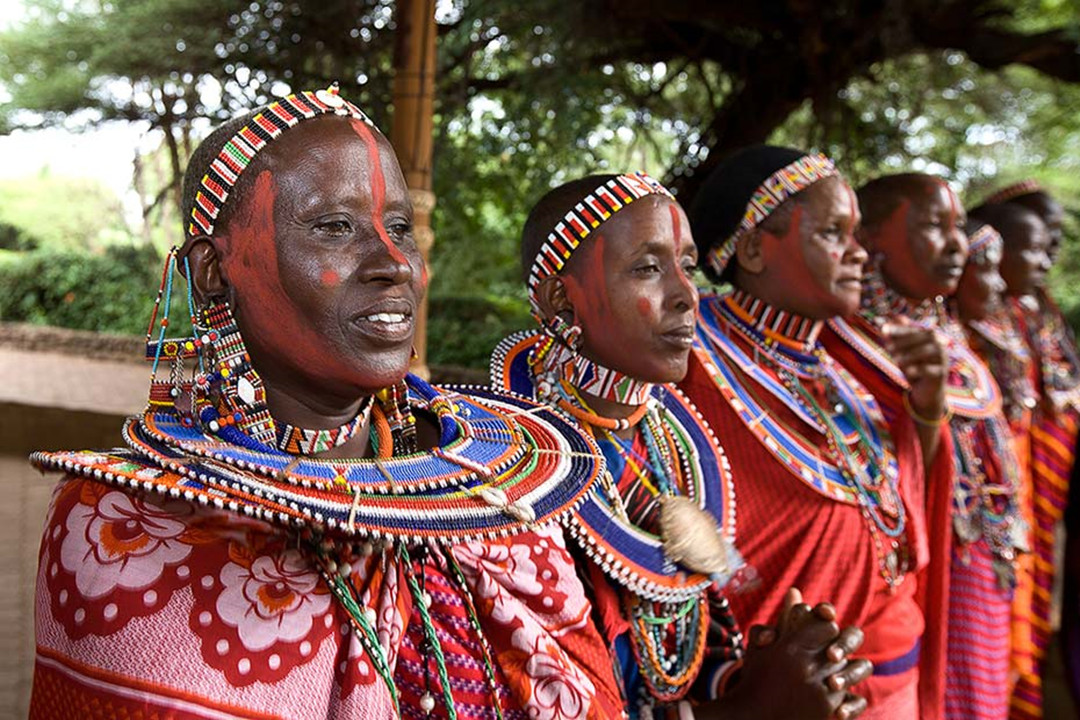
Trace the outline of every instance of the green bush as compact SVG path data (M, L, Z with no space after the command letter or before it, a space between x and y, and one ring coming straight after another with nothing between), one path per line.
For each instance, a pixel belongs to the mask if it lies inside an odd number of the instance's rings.
M0 320L43 324L78 329L131 334L144 334L160 278L161 267L164 259L155 248L145 245L118 244L108 246L98 253L89 254L84 251L41 248L25 252L0 252ZM178 283L173 302L175 317L186 318L182 285Z
M491 352L501 339L512 332L532 327L534 323L529 313L527 303L521 298L500 298L477 296L435 296L430 299L427 344L429 365L452 365L480 369L487 368Z

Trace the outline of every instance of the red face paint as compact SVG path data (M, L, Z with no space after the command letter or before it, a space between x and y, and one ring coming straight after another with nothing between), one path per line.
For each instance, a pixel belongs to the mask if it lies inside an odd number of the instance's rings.
M604 263L605 237L599 233L592 242L579 249L579 253L585 253L581 275L590 279L587 284L580 283L575 275L567 273L563 277L567 297L574 307L575 312L585 326L600 329L609 324L603 319L610 316L610 307ZM603 341L602 337L595 340Z
M696 292L691 279L687 273L683 271L681 262L679 261L682 256L682 243L681 220L679 208L674 202L668 204L668 208L671 220L672 226L674 256L677 262L679 275L679 280L684 289L695 294L696 298Z
M274 211L277 188L270 170L264 170L257 176L250 195L237 207L231 223L221 237L223 250L222 269L229 283L235 287L240 298L236 308L249 349L263 348L261 355L279 355L283 348L291 348L290 354L298 352L306 355L312 364L317 364L329 374L339 371L342 377L347 371L326 346L326 341L313 331L284 289L280 275Z
M352 128L365 144L368 153L369 163L372 175L371 182L371 188L373 200L372 213L372 221L378 236L395 262L408 265L408 261L402 252L390 239L386 231L383 219L383 212L385 201L386 187L377 140L369 127L361 121L354 118L350 120Z
M636 305L639 313L644 319L652 315L653 311L652 303L646 298L637 298Z
M320 278L323 285L330 287L338 285L340 282L340 278L337 272L331 269L327 269L322 272Z

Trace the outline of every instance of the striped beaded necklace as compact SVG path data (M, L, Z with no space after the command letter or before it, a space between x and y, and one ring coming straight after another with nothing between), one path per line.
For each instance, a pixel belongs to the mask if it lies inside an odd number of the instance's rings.
M370 396L363 401L359 411L353 419L336 428L322 429L312 429L302 428L279 421L275 422L276 441L275 446L281 451L297 455L314 455L342 445L349 441L364 425L371 413L372 397Z

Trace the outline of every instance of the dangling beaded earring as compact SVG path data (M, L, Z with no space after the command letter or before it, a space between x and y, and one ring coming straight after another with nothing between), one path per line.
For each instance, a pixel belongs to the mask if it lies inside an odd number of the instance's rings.
M203 370L195 377L194 392L197 416L204 428L230 442L250 447L251 439L264 446L274 447L276 439L275 425L267 407L265 389L260 377L253 366L228 301L224 300L211 304L202 310L201 317L195 327L196 341Z
M389 427L389 434L392 439L392 455L403 455L417 452L416 429L416 421L408 401L408 388L406 383L403 379L401 382L379 391L375 394L377 413L382 415Z
M582 328L576 322L572 324L568 322L558 313L549 318L542 319L540 323L547 337L536 346L530 353L529 363L533 370L537 399L549 404L557 403L560 397L558 390L561 379L559 363L546 363L545 358L553 352L559 353L558 344L564 347L563 353L568 353L571 358L577 355L582 345Z
M576 353L580 350L582 343L582 328L576 323L576 316L573 324L569 323L563 318L561 313L557 313L550 318L544 320L542 324L548 335L561 341L568 348Z

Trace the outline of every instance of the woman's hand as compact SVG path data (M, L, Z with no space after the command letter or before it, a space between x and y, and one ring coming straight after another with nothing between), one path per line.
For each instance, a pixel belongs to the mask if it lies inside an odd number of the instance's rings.
M835 622L836 612L832 605L825 603L812 607L804 603L798 589L791 589L785 597L784 605L775 627L756 626L751 628L747 653L737 681L721 701L699 708L696 714L699 718L771 720L826 720L830 718L849 720L858 716L867 708L865 699L849 691L872 673L872 665L865 659L849 660L862 643L863 633L857 628L840 629Z

